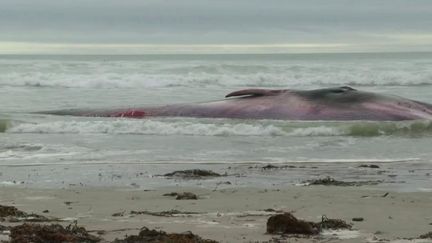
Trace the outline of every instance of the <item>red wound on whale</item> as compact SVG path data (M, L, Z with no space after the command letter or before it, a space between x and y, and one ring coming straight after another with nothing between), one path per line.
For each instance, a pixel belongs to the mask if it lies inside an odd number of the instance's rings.
M124 112L121 112L115 113L110 116L115 117L119 117L136 118L142 118L146 116L146 113L144 111L134 110L128 110Z

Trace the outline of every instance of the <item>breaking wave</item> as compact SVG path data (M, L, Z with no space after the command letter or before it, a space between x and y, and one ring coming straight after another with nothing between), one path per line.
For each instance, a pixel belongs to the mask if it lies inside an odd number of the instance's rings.
M405 61L367 62L358 63L352 62L339 62L318 63L313 61L305 62L295 62L288 59L280 62L240 61L236 62L228 61L215 62L207 61L195 61L173 62L165 60L153 61L125 61L113 60L109 61L101 60L88 61L52 60L27 61L19 60L9 60L0 66L0 85L7 86L50 87L85 88L140 88L163 87L233 87L237 86L248 87L258 86L263 87L333 86L343 85L362 86L432 86L432 70L428 61L417 62Z
M386 136L432 136L432 121L388 122L296 122L274 121L263 120L261 121L248 121L217 119L212 121L204 119L184 119L138 120L118 119L116 120L67 121L57 121L34 124L17 124L7 129L6 132L11 133L37 133L52 134L61 133L84 134L124 134L147 135L159 135L164 136L175 135L198 136L291 136L297 137L334 136L348 136L363 137Z

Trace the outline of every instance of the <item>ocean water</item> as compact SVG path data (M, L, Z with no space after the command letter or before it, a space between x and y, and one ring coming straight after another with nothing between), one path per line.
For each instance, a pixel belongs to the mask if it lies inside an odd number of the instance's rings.
M432 103L432 53L365 53L361 54L290 54L246 55L156 55L130 56L0 56L0 166L20 166L109 164L113 165L132 164L155 164L169 168L171 164L243 164L248 162L265 163L327 163L376 162L432 165L432 121L391 122L314 122L255 120L175 118L128 119L112 118L94 118L32 114L31 112L70 108L107 108L218 100L231 91L250 87L307 89L348 85L357 89L397 95L421 101Z

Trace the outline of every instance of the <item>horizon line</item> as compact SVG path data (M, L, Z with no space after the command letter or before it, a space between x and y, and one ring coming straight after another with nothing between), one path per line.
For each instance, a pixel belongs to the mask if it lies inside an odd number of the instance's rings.
M0 56L160 56L183 55L241 55L312 55L321 54L325 55L338 54L408 54L406 53L415 54L432 54L432 51L395 51L391 50L387 51L384 50L380 51L353 51L325 52L327 51L319 52L246 52L227 52L223 53L213 52L194 53L192 52L172 53L139 53L133 54L111 53L97 53L93 54L89 53L88 54L82 53L1 53L0 51Z
M282 53L286 54L331 53L383 53L432 52L432 46L428 45L401 44L366 43L368 44L352 43L318 43L314 42L292 43L231 44L226 43L222 44L161 44L139 43L49 43L27 42L14 42L0 41L0 54L3 55L148 55L152 54L156 55L201 54L277 54Z

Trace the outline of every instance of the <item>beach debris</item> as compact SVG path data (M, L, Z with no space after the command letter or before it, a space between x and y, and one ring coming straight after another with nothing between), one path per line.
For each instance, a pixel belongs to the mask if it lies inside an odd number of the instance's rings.
M121 212L114 213L113 212L112 217L123 217L125 213L125 211L123 211Z
M198 214L202 214L198 212L191 212L185 211L173 210L157 212L153 212L144 210L145 211L130 211L130 214L133 215L147 215L165 217L173 217L180 216Z
M265 212L269 212L280 213L283 211L281 210L277 210L272 208L268 208L263 210Z
M358 166L360 168L380 168L380 166L372 164L363 164Z
M186 170L176 171L169 173L164 174L163 176L168 177L177 177L185 179L199 179L213 177L219 177L223 175L217 173L210 170L192 169L190 170Z
M432 239L432 231L430 232L429 232L425 234L419 236L418 238L421 239Z
M44 222L57 221L60 219L54 218L50 218L40 215L31 213L31 214L22 211L13 206L8 206L0 205L0 221L17 222Z
M387 197L389 194L389 192L387 192L380 197Z
M195 194L190 192L184 192L179 194L178 194L176 198L176 200L197 200L198 198L199 197Z
M221 182L217 182L214 189L212 190L215 191L216 191L220 185L231 185L233 184L229 181L219 181Z
M11 206L6 206L0 205L0 216L1 218L11 216L24 216L25 214L24 212L19 210L15 207Z
M352 225L343 220L339 219L330 219L323 215L321 221L317 223L298 219L290 213L286 212L286 213L274 215L269 218L267 222L267 234L279 234L302 235L307 235L307 236L319 234L322 230L334 230L345 229L352 230Z
M9 226L1 225L0 226L0 232L6 231L10 229L10 227Z
M346 221L339 219L329 219L324 215L323 214L321 223L319 223L319 225L321 230L326 229L336 230L341 229L352 229L352 225L347 223Z
M143 242L150 243L172 243L176 242L181 243L217 243L217 241L207 239L203 239L189 231L182 233L167 233L163 231L151 230L145 227L143 227L137 235L126 236L125 239L115 239L113 243L139 243Z
M167 196L176 197L176 200L197 200L198 198L199 197L195 194L190 192L176 193L178 192L170 192L172 193L163 194L163 196Z
M284 213L285 212L281 210L269 209L264 209L266 210L249 211L245 211L235 216L239 218L250 217L263 216L267 216Z
M229 181L219 181L221 182L217 182L216 185L229 185L233 184Z
M262 167L263 170L276 169L280 167L270 164L267 165Z
M286 213L274 215L269 218L267 222L267 234L292 234L311 235L315 235L319 233L319 229L317 228L315 223L298 219L290 213L286 212Z
M310 180L303 182L304 184L309 185L315 185L334 186L357 186L372 185L376 185L380 183L382 183L383 182L379 180L375 181L347 181L349 182L344 181L340 181L330 177L327 177L323 178L311 180Z
M364 221L364 218L362 217L356 217L351 219L353 220L351 221L360 222Z
M70 225L65 228L61 225L57 224L46 225L36 224L30 224L26 223L10 228L10 243L38 243L55 242L59 242L82 243L80 242L92 243L101 241L101 239L95 236L89 234L85 228L77 226L76 222Z
M298 168L296 166L290 165L276 166L271 164L267 164L266 166L261 167L261 169L265 170L280 169L294 168Z

